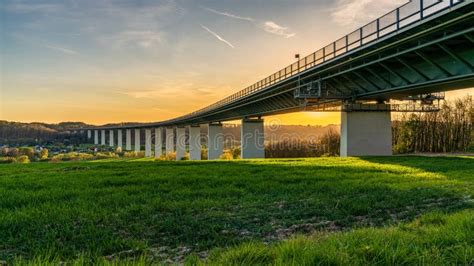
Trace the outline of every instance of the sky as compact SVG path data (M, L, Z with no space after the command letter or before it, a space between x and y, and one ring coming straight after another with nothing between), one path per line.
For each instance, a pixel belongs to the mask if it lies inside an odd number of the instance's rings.
M311 53L368 22L406 2L406 0L163 0L69 0L54 1L32 0L0 0L0 119L27 122L38 121L45 122L78 121L95 124L122 122L151 122L173 118L204 107L246 87L293 62L295 53L303 55ZM285 124L338 124L340 115L336 113L296 113L271 118ZM456 96L468 93L462 91L448 94Z

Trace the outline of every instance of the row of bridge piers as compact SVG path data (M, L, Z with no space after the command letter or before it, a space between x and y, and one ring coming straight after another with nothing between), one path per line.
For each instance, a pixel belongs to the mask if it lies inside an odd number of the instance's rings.
M202 160L201 125L190 125L188 126L158 127L153 128L93 129L87 130L87 139L98 145L120 148L127 151L142 152L142 139L144 135L144 151L145 157L154 157L158 158L165 154L175 153L177 161L183 159L189 151L189 160ZM392 155L391 113L389 109L381 111L359 111L341 112L341 140L340 153L342 157L353 156L387 156ZM241 127L241 159L252 159L265 158L264 119L243 119ZM224 135L222 123L208 123L207 128L207 160L220 159L224 151ZM132 148L132 132L134 141ZM125 143L122 142L125 134Z
M201 132L201 125L192 125L188 126L144 128L144 151L145 157L153 157L158 158L165 154L172 153L176 153L176 159L180 160L185 157L189 151L189 160L201 160L202 155ZM94 145L111 146L109 147L120 148L129 151L142 152L142 129L138 128L128 128L126 129L93 129L87 130L87 140L93 140ZM264 119L242 119L241 136L241 158L248 159L265 158L264 133ZM207 159L212 160L218 159L224 154L224 135L222 123L211 123L207 125ZM132 133L134 142L132 148ZM123 137L125 134L125 143L123 143Z

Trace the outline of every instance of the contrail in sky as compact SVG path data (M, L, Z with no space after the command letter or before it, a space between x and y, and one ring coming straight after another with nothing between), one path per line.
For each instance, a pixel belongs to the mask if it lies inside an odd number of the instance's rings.
M235 48L231 43L224 39L216 33L211 30L205 26L203 25L200 26L219 40L223 42L232 48Z

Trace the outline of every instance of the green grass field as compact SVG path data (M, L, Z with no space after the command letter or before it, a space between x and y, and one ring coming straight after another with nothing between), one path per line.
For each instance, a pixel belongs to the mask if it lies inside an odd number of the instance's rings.
M128 160L57 163L37 163L25 165L0 165L0 261L28 263L51 262L99 263L134 260L138 263L185 262L192 264L292 264L296 265L329 264L414 264L472 264L474 254L474 158L462 157L393 157L389 158L328 158L285 160L198 162L156 162L144 160Z

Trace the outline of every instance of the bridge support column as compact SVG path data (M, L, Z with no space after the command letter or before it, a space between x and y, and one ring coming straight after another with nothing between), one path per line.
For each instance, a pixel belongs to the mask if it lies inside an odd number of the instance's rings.
M166 153L170 153L174 152L174 128L166 128L166 140L165 145Z
M191 125L193 126L189 126L189 136L188 140L189 144L190 160L201 160L201 148L202 150L201 143L201 135L200 126L198 125Z
M151 150L151 141L152 143L151 129L145 129L145 157L152 157Z
M101 130L101 145L104 146L106 145L106 132L105 130Z
M114 147L114 130L110 130L109 133L109 143L110 147Z
M224 142L223 127L221 123L213 124L212 123L208 125L208 144L207 142L208 150L208 160L215 160L220 158L223 153L224 146Z
M123 138L122 131L120 128L117 132L117 147L121 149L123 148Z
M155 158L157 158L161 157L162 153L162 129L160 128L155 128Z
M254 159L265 158L264 133L264 119L243 119L241 129L241 159Z
M186 133L185 135L186 128L184 127L177 127L176 146L176 160L182 160L182 158L184 158L186 154Z
M141 148L141 144L140 137L141 137L140 133L141 133L140 129L135 129L135 143L134 148L135 152L140 152Z
M98 130L94 130L94 144L97 145L99 144L99 132Z
M129 151L132 150L131 139L131 129L126 129L126 147L125 149Z
M341 157L356 156L388 156L392 155L392 140L391 119L391 115L390 111L382 111L378 112L374 111L368 112L342 112L341 119L341 138L340 151Z
M92 135L91 130L87 130L87 138L88 140L91 139Z

